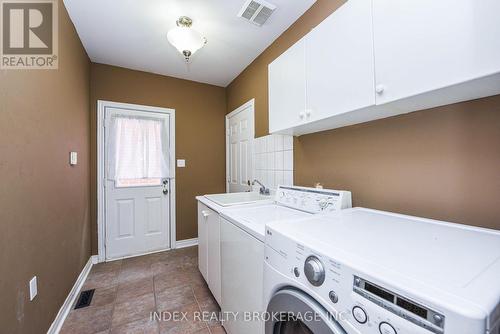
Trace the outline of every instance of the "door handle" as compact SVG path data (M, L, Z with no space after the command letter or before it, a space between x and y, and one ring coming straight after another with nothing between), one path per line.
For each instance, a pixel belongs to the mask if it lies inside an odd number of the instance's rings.
M211 214L207 211L202 211L203 218L204 217L206 218Z
M164 195L167 195L169 191L168 188L168 180L166 179L162 181L162 191Z

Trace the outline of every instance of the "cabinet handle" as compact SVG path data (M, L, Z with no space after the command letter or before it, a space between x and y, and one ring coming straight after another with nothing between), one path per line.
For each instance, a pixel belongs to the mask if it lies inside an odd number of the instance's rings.
M311 109L307 109L305 112L305 115L308 117L310 117L312 113L312 110Z
M381 84L380 84L376 86L376 93L380 95L384 92L385 88L385 86Z
M299 114L299 118L302 119L305 117L305 112L300 112Z
M209 216L211 214L207 211L202 211L203 218L204 216L205 218Z

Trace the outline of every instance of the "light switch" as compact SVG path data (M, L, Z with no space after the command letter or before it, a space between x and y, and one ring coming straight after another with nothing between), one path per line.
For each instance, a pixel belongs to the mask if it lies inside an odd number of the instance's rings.
M29 282L30 297L30 301L31 301L36 297L37 293L37 278L35 275Z
M70 152L70 165L77 165L77 152Z
M177 159L177 167L182 168L183 168L186 166L186 162L185 159Z

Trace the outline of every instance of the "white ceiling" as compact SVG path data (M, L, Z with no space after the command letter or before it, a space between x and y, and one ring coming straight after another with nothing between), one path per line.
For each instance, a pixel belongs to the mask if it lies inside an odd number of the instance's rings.
M89 56L93 62L107 64L212 84L225 87L239 74L283 32L313 4L316 0L268 0L278 7L264 26L258 27L236 16L246 0L64 0L65 5ZM189 66L184 62L183 58L174 47L169 44L166 37L168 31L175 26L176 19L183 15L191 17L194 21L193 27L204 35L208 41L207 45L194 55Z

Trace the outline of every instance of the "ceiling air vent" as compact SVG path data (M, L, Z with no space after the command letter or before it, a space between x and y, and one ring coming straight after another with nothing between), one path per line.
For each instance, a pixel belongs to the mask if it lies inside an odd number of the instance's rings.
M277 7L265 1L261 0L249 0L245 2L243 7L238 14L238 16L243 18L256 25L261 26L267 21L273 12Z

